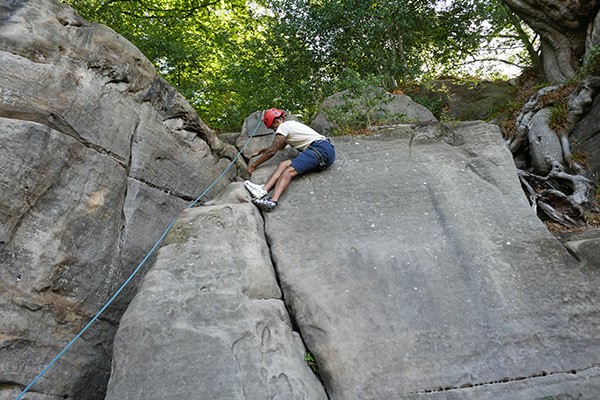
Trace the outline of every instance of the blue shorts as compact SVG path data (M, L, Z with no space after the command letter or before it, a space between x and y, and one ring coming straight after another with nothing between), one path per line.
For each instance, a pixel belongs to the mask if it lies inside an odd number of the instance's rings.
M335 149L328 139L312 142L307 149L301 152L291 161L291 165L299 175L309 172L316 171L321 171L332 165L335 160Z

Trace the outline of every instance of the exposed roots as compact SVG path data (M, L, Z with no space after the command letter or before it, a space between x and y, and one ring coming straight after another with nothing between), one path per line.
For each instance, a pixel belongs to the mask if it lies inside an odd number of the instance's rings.
M549 219L568 228L582 228L587 226L587 214L600 212L593 196L594 182L584 176L565 173L558 164L547 176L541 176L519 169L519 177L533 209L542 219Z
M583 228L595 220L600 211L594 191L596 183L587 177L587 171L573 158L569 138L576 124L585 114L599 91L600 83L597 79L591 79L581 84L576 88L572 85L546 87L533 96L523 107L515 122L517 134L506 141L514 156L519 172L520 181L533 209L542 220L571 229Z

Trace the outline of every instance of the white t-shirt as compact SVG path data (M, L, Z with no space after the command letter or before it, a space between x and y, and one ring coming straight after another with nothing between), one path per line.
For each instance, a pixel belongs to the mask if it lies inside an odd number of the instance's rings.
M326 137L320 134L308 126L297 121L289 120L291 121L286 121L280 124L276 131L276 134L280 134L286 137L286 142L298 150L303 151L313 142L316 141L326 139Z

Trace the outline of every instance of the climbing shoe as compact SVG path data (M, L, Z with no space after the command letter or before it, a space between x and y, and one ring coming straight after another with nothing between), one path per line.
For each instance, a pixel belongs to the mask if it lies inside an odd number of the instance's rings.
M268 192L264 189L264 185L261 185L255 184L248 180L247 179L244 183L245 187L249 192L252 196L252 197L256 199L260 199L266 196Z
M270 212L276 207L277 203L277 202L270 199L252 199L252 203L256 205L259 209L265 212Z

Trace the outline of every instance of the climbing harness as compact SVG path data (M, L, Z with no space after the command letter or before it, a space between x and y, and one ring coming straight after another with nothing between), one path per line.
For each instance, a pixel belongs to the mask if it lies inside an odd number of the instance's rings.
M15 400L20 400L32 387L58 360L90 327L109 306L129 283L142 267L158 247L176 222L178 218L175 218L161 236L148 253L132 273L116 292L100 310L96 314L89 322L63 349L31 382L18 396ZM199 200L203 197L224 177L227 172L235 163L257 131L262 121L259 121L256 127L244 145L217 179L200 194L195 200L190 203L186 209L190 208L197 204Z

